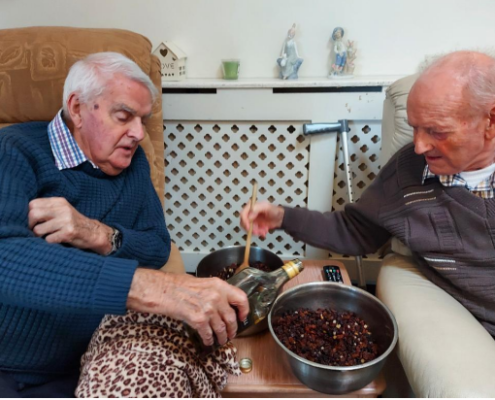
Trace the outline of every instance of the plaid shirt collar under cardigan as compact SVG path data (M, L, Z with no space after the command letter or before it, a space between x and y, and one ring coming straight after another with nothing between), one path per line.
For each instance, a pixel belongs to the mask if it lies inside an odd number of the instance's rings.
M92 161L87 158L80 148L64 121L62 116L63 110L60 110L49 124L47 129L52 152L55 158L55 164L59 170L74 168L88 160L94 168L98 168Z
M471 192L477 196L486 199L490 199L495 197L494 193L495 185L495 172L491 175L474 187L472 188L468 186L466 181L459 174L449 175L436 175L430 171L428 165L426 165L423 174L423 178L422 183L424 184L427 179L433 178L437 178L442 185L446 187L451 187L458 186L465 187Z

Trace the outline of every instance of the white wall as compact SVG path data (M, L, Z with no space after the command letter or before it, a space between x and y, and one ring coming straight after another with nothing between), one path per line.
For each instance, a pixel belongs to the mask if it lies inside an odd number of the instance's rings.
M495 43L495 1L488 0L138 0L0 0L0 29L39 25L62 25L84 27L109 27L133 30L147 36L156 47L161 41L172 40L188 54L188 76L192 78L220 77L220 58L237 57L242 58L241 77L276 77L276 61L287 31L293 22L298 23L297 39L300 56L305 59L300 71L300 77L321 77L327 75L330 48L329 39L333 29L340 24L346 31L345 39L356 40L358 48L358 59L355 73L360 75L407 74L414 71L425 55L465 48L485 48Z

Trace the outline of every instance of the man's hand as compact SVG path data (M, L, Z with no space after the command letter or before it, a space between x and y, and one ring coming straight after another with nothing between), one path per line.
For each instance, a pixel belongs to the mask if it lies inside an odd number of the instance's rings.
M229 339L234 338L237 332L237 316L243 322L246 318L249 310L247 295L240 289L233 286L218 278L198 278L185 274L176 274L146 269L138 268L134 276L129 293L126 307L135 311L153 313L166 315L186 323L193 328L197 330L206 346L214 345L214 334L220 344L224 344Z
M280 228L282 224L284 214L284 210L282 207L273 205L267 201L263 201L255 204L254 208L251 210L250 204L246 205L243 209L240 216L241 221L241 225L245 230L249 230L250 221L253 220L253 234L260 236L265 237L270 229Z
M68 202L65 198L55 197L51 198L41 198L33 200L29 203L29 212L28 217L29 227L37 237L44 237L47 242L52 243L66 243L71 245L80 249L89 249L99 254L108 254L111 250L111 243L109 239L112 234L112 228L97 221L89 218L81 214L73 207Z

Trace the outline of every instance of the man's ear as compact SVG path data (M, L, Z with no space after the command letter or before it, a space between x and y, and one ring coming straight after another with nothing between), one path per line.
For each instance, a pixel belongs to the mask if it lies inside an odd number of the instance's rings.
M81 109L81 104L79 100L79 97L77 93L71 93L68 98L67 102L67 106L69 114L70 114L70 119L72 122L75 128L81 128L82 124Z
M485 137L488 139L493 140L495 139L495 104L491 109L489 113L488 118L486 129Z

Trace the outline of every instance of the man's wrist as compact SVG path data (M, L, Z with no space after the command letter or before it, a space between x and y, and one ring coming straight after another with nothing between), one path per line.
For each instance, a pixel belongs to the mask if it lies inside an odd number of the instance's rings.
M157 285L163 283L161 279L165 274L164 272L143 268L137 268L134 275L128 295L126 307L131 310L142 312L155 312L160 303L157 300L156 293L162 294L166 292L163 287L157 290Z
M117 229L107 225L95 220L95 222L97 225L97 234L96 245L92 248L96 253L107 256L112 254L118 250L119 250L122 245L122 233Z
M283 224L284 214L285 216L285 210L283 206L277 206L276 221L277 228L275 229L281 229Z
M97 226L95 230L96 236L94 240L94 246L90 248L95 252L102 255L109 255L112 251L112 237L114 232L112 227L106 225L96 220L93 220Z

